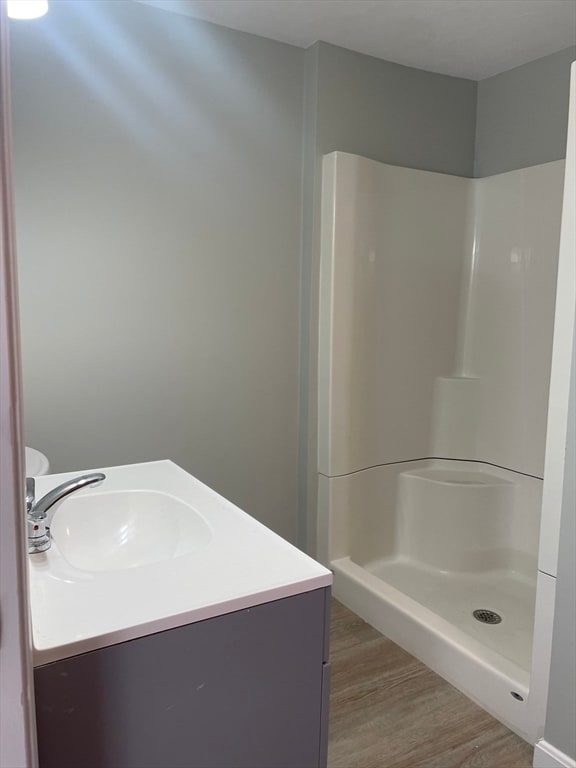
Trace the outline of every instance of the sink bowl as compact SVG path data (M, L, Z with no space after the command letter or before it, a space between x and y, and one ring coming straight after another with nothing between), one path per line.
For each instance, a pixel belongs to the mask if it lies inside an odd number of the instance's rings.
M136 568L174 559L206 547L212 539L211 529L203 518L193 507L166 493L152 490L131 490L104 492L72 496L65 500L55 513L51 526L52 537L62 556L73 568L94 572L113 571Z

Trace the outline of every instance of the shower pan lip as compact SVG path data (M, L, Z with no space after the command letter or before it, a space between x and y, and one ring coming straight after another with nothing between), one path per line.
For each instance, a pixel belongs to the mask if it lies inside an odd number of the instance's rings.
M357 563L349 557L345 556L331 561L330 567L334 574L335 584L337 575L342 575L369 590L374 596L385 597L387 603L419 623L424 623L436 634L448 639L451 645L455 644L466 649L467 653L476 658L481 658L501 674L511 678L519 686L527 691L530 677L530 670L507 656L498 652L446 618L397 587L383 580ZM335 596L338 600L338 587L343 582L338 578L338 585L334 589ZM488 632L491 627L485 627Z
M496 666L505 670L511 665L529 677L532 657L532 641L523 642L519 647L517 632L519 627L533 615L536 583L530 576L506 569L497 568L487 571L442 571L405 557L388 558L362 563L348 556L331 562L331 569L343 568L348 572L352 571L377 588L380 594L423 617L434 616L445 623L443 631L448 636L458 636L465 646L476 646L475 652L481 657L485 648ZM492 625L474 618L473 611L478 608L489 610L486 606L493 606L504 621Z
M527 741L534 741L533 725L528 715L527 705L530 683L530 671L494 650L462 629L397 588L385 582L346 556L331 560L330 566L334 574L333 595L392 641L417 658L469 697ZM498 632L498 627L484 626L487 633ZM521 699L510 696L511 691L517 692Z

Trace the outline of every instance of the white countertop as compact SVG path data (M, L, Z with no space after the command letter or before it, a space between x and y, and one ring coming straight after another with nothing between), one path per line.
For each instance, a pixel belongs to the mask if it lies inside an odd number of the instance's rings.
M56 534L48 552L28 556L35 665L40 665L139 637L331 585L332 573L169 460L143 464L97 469L107 475L101 487L83 489L78 495L106 494L115 491L156 491L180 499L204 519L212 534L209 543L196 551L156 563L119 570L78 570L60 553ZM36 498L83 471L57 475L36 478ZM61 505L73 502L74 494Z

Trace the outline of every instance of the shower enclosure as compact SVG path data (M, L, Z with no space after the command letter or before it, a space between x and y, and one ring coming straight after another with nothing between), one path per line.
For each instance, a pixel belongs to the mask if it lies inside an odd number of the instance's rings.
M318 500L320 558L334 570L334 595L378 629L427 664L525 738L535 740L528 709L546 423L562 201L564 160L481 179L470 179L392 166L348 154L332 153L323 160L319 378L319 425Z

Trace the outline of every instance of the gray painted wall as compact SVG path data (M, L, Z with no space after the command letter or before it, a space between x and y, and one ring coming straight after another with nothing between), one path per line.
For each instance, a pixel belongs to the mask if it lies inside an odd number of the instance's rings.
M429 72L378 59L325 43L318 43L318 60L317 150L324 154L337 150L365 156L372 159L396 165L464 176L473 175L477 82Z
M570 65L576 57L576 47L572 47L478 82L478 98L474 176L481 177L565 158L566 151Z
M302 520L307 520L306 543L308 551L314 553L316 548L317 416L317 366L320 188L322 155L337 150L357 154L392 164L471 177L473 170L477 82L426 72L360 54L325 43L318 43L306 52L306 79L303 198L303 260L301 278L301 302L302 322L301 345L300 467L299 475L300 497Z
M170 458L289 539L295 540L297 516L297 423L303 50L131 2L77 2L52 3L49 15L35 22L11 24L16 198L24 365L26 442L48 454L54 472Z
M312 309L319 301L319 291L318 274L314 273L313 266L315 249L319 247L315 223L319 220L320 204L321 157L316 146L317 141L319 44L315 44L305 51L303 135L302 202L302 236L300 290L300 344L298 438L299 442L298 464L299 534L299 545L312 555L316 555L316 520L317 466L314 440L317 430L317 400L316 381L311 374L316 370L317 361L312 359L313 350L317 348L317 343L311 338L312 324Z
M569 408L561 523L552 650L548 705L544 736L545 740L576 761L576 596L576 570L575 557L576 527L576 479L574 469L576 465L576 332L575 328L571 378L571 390Z

